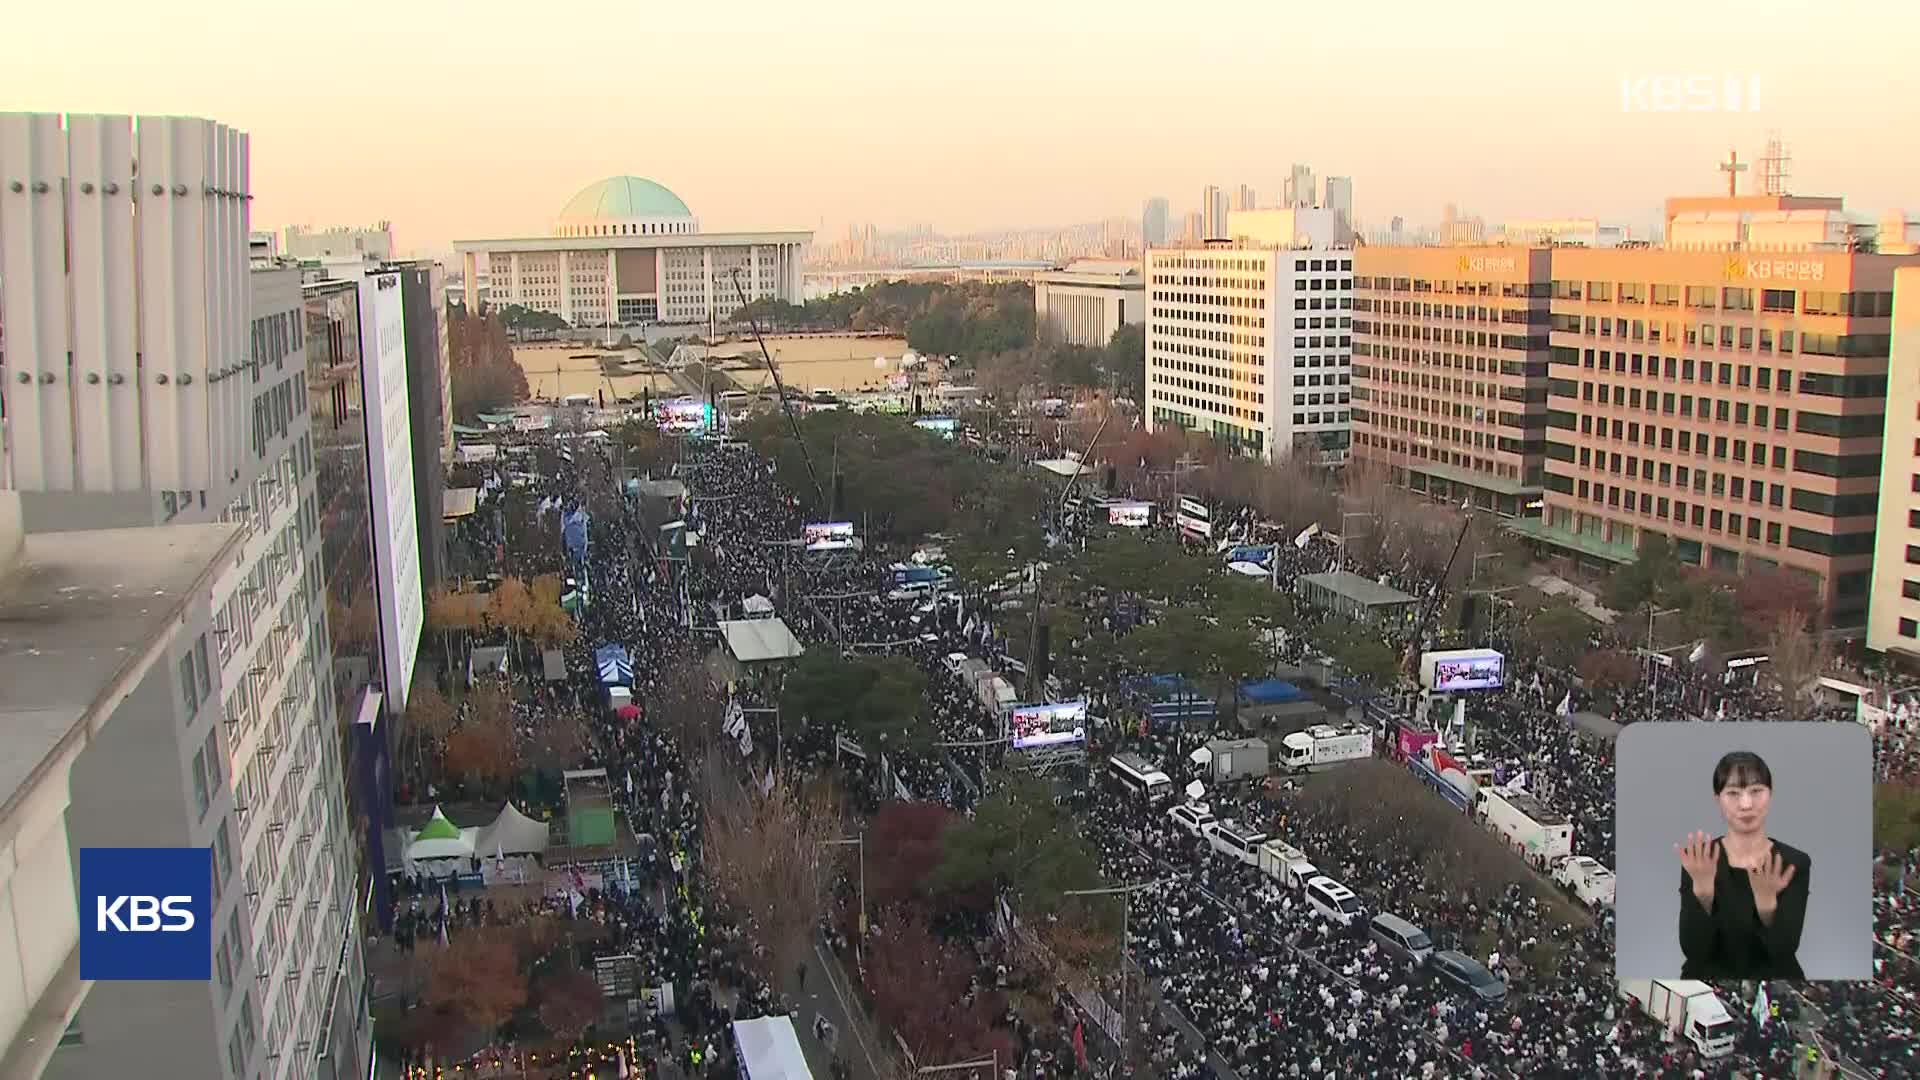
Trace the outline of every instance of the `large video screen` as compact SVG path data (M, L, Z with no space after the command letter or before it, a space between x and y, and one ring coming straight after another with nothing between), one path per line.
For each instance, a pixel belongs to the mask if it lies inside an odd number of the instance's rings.
M1010 715L1009 724L1012 748L1022 749L1086 741L1087 701L1081 700L1070 702L1015 706Z
M1438 693L1461 691L1499 689L1504 685L1504 658L1501 653L1491 650L1462 650L1452 654L1440 654L1432 658L1431 690Z
M938 434L949 440L954 439L957 431L957 421L949 417L929 417L913 421L916 427Z
M803 530L803 540L808 550L836 550L852 547L854 543L854 525L850 522L807 523Z
M1115 503L1108 506L1108 520L1110 525L1122 526L1134 528L1146 527L1151 524L1152 504L1140 502Z
M657 412L657 423L662 430L676 432L695 432L708 430L712 423L712 414L706 402L698 399L675 399L658 403Z

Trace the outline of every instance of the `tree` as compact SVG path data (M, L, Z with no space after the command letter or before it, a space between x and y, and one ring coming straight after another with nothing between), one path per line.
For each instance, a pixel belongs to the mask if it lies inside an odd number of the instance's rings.
M1770 633L1778 626L1783 615L1790 612L1797 614L1803 622L1803 628L1810 628L1815 624L1808 616L1821 610L1821 600L1814 586L1804 574L1776 566L1751 568L1732 582L1741 621L1750 627L1759 627Z
M458 1017L465 1025L489 1037L528 1001L528 982L510 940L498 931L482 928L465 931L431 956L425 1004Z
M1378 632L1347 619L1335 617L1325 620L1314 639L1340 667L1355 677L1382 688L1393 685L1400 676L1399 657L1381 638Z
M895 913L880 919L869 948L866 981L873 995L877 1017L898 1035L915 1062L937 1064L982 1052L989 1037L983 1003L970 1006L964 1001L970 968L933 936L924 920L912 913Z
M1812 691L1817 680L1833 665L1833 650L1831 644L1822 634L1808 630L1808 616L1800 610L1786 609L1776 613L1765 642L1770 671L1778 687L1785 719L1795 721L1805 719L1816 703Z
M535 624L536 614L532 593L525 581L518 577L507 577L498 582L488 599L486 617L488 624L506 633L515 653L519 652L518 646L521 636L529 632Z
M1664 593L1678 582L1681 575L1680 564L1669 542L1663 537L1653 534L1645 534L1633 563L1616 569L1609 575L1602 590L1602 598L1606 606L1616 611L1630 611L1660 601ZM1662 606L1678 606L1669 603Z
M453 635L458 634L464 637L480 627L479 599L476 594L458 592L443 583L434 587L427 597L426 621L429 628L441 634L443 639L443 656L449 667L458 666L453 646Z
M496 316L449 311L448 326L450 395L456 420L471 422L481 413L496 412L526 399L529 391L524 372L515 360L505 325Z
M818 873L822 844L840 837L840 816L832 791L818 784L801 788L778 782L765 796L741 786L735 778L737 767L725 760L725 749L711 746L706 760L704 856L720 897L745 919L751 937L764 949L765 975L778 985L808 951L811 934L824 907Z
M967 905L982 909L996 893L1009 892L1023 919L1041 919L1059 912L1067 899L1064 891L1102 886L1096 861L1070 816L1054 800L1045 782L1028 774L999 775L990 786L993 793L979 805L972 820L955 821L947 831L942 860L930 883L934 890Z
M518 766L518 752L510 719L496 713L483 714L477 709L447 737L443 759L446 770L482 790L497 790L511 780Z
M537 986L539 1004L538 1015L541 1023L559 1044L570 1046L579 1041L589 1029L601 1021L606 1011L606 1003L603 991L593 975L575 966L567 966L540 980Z
M953 813L940 803L920 801L908 802L888 802L868 826L865 843L868 861L867 883L870 901L878 908L890 907L924 895L944 856L945 833L955 819Z
M1562 671L1573 670L1590 649L1592 636L1597 624L1571 603L1563 600L1555 600L1534 611L1526 620L1521 631L1513 635L1515 645L1532 649L1543 663Z
M788 715L837 729L868 749L889 747L924 747L931 738L931 731L918 717L927 677L911 660L900 656L844 657L826 650L809 649L786 677L782 707Z
M1144 326L1138 323L1123 323L1115 331L1106 346L1102 364L1114 391L1121 397L1138 403L1144 401L1144 384L1145 349Z
M1578 663L1577 670L1584 687L1593 694L1610 699L1621 690L1633 684L1640 675L1636 663L1629 654L1613 649L1589 652Z
M428 749L441 744L448 736L452 728L454 717L453 707L431 683L418 682L410 690L406 712L405 745L410 749L416 768L423 765Z

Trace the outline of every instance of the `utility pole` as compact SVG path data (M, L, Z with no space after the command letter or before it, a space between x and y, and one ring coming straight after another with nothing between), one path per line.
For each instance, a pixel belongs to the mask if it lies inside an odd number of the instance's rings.
M865 886L864 832L855 837L819 841L820 846L842 846L851 845L857 847L858 869L858 893L860 906L856 939L854 945L857 966L864 972L862 945L867 929L868 922Z
M1038 647L1041 601L1041 572L1038 559L1032 565L1032 614L1030 620L1026 680L1027 698L1036 703L1045 691L1044 683L1037 678ZM1087 458L1091 456L1112 415L1110 411L1103 416L1084 453L1076 459L1074 471L1066 477L1055 505L1052 520L1058 523L1078 477L1087 470Z
M1123 930L1119 950L1120 1002L1121 1034L1120 1045L1123 1058L1127 1056L1130 1031L1126 1006L1128 939L1130 932L1130 917L1131 895L1136 892L1155 887L1164 883L1160 880L1102 888L1064 891L1061 896L1081 896L1120 895L1123 902Z

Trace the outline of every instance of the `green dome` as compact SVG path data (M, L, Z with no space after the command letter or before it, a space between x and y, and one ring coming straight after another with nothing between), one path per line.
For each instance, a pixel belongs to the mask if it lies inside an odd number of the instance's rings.
M692 213L683 201L669 190L654 181L634 176L613 176L585 187L565 205L559 216L561 221L600 221L639 218L692 218Z

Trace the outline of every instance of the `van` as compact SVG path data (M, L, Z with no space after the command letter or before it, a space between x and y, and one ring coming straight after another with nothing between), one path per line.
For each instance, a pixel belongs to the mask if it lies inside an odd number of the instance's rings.
M1423 964L1433 954L1433 942L1426 932L1397 915L1383 913L1374 917L1369 924L1370 937L1387 951L1417 964Z
M1361 910L1359 898L1353 891L1342 884L1326 876L1309 879L1304 890L1304 894L1310 906L1331 920L1343 926L1349 926Z
M1233 819L1223 819L1207 834L1212 851L1248 865L1257 865L1260 845L1267 839L1264 833L1241 824Z

